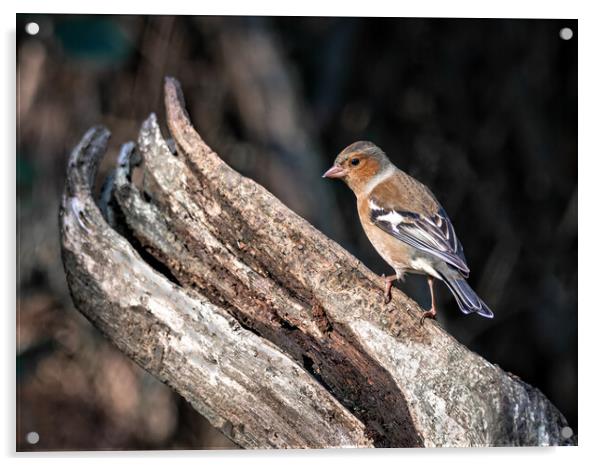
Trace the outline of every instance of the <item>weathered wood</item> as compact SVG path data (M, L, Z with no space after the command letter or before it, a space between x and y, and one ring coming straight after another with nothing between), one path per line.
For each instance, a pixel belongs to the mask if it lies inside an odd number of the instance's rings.
M109 133L100 127L88 131L69 160L68 175L60 213L63 259L71 292L76 306L111 340L124 352L144 368L174 388L214 425L239 445L249 448L371 446L361 423L338 403L318 382L272 344L242 327L224 310L207 302L203 297L193 292L187 292L152 269L125 239L107 225L91 197L91 187L98 162L105 150Z
M227 305L230 311L244 324L284 349L333 390L337 397L368 425L370 435L379 445L418 446L421 442L409 419L409 412L391 378L372 358L361 351L340 332L333 330L318 301L304 296L282 285L256 257L257 252L247 236L235 239L233 244L225 243L207 227L207 209L218 217L217 210L221 208L215 199L209 199L201 194L203 188L181 158L172 155L161 136L155 117L151 116L142 127L137 147L144 161L145 196L152 199L152 204L146 202L122 171L116 178L116 194L129 225L140 242L167 267L180 283L199 290L216 304ZM391 431L385 434L386 425Z
M168 125L176 146L176 154L169 150L153 115L143 125L136 150L143 160L144 184L141 190L131 183L128 158L134 146L125 146L114 179L114 195L128 229L158 269L171 279L172 292L198 300L225 320L225 311L244 327L236 335L277 351L305 377L298 385L317 379L320 391L311 392L338 409L333 433L312 446L339 445L356 438L358 446L373 442L375 446L461 446L574 444L575 438L564 438L561 432L567 421L543 394L465 348L433 322L419 325L420 307L396 289L389 305L382 304L382 280L340 247L286 207L265 189L231 169L206 145L188 120L178 82L167 78L165 88ZM131 263L115 262L116 258L137 254L126 241L103 224L103 237L109 237L94 254L103 254L112 265L104 272L90 263L85 229L62 233L66 267L76 305L123 349L152 371L153 366L136 357L136 347L148 348L143 338L131 338L125 328L137 314L129 312L132 288L150 290L152 297L164 301L171 295L160 295L161 287L135 281L153 273L153 280L166 280L141 262L146 274L132 276ZM208 401L192 403L211 419L217 417L237 426L240 417L253 411L251 406L240 406L230 415L231 405L223 406L209 393L187 392L189 399L211 400L219 404L207 409ZM80 284L90 282L97 287L107 279L105 272L112 278L111 287L119 276L125 284L103 304L100 293L91 301ZM265 416L263 424L282 437L292 438L282 417L273 420ZM187 377L161 369L160 378L175 386L176 381L191 390ZM311 446L306 430L319 427L296 424L301 436L287 446ZM207 363L201 345L194 361L188 357L184 363L201 372ZM245 446L282 446L287 443L247 442L239 437L232 439ZM255 381L266 386L266 397L276 389L268 379ZM244 371L246 359L240 355L239 376L256 377ZM185 333L192 342L201 328L193 328ZM181 351L172 337L168 354ZM232 379L227 357L220 366ZM220 389L229 393L239 387L227 383ZM175 300L167 312L183 312ZM118 315L111 315L106 308L119 308ZM272 403L257 396L252 403ZM73 213L71 223L77 227L77 216ZM236 399L244 405L244 392ZM198 341L208 337L199 333Z

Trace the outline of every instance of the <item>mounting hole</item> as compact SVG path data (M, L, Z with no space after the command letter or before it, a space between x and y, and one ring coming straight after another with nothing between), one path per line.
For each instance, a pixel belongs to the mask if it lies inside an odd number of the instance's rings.
M35 431L27 433L26 438L27 442L30 444L34 445L38 443L40 438L39 434L36 432Z
M559 33L561 39L566 40L570 40L573 36L573 32L571 28L565 27L566 28L562 28Z
M573 435L573 431L570 427L566 426L561 429L561 436L566 439L571 438Z
M28 22L25 27L25 31L30 35L37 35L39 32L40 28L38 24L39 23L33 22Z

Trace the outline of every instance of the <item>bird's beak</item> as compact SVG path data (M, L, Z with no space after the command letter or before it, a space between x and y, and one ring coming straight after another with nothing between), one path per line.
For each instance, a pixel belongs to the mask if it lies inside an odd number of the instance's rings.
M342 178L347 175L347 170L338 165L333 165L332 167L325 172L322 176L324 178L331 178L333 179L338 178Z

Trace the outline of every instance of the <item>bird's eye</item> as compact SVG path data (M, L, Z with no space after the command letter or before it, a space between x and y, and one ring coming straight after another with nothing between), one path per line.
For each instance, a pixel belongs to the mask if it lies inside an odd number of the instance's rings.
M354 158L351 160L351 164L355 166L357 166L359 164L360 160L358 158Z

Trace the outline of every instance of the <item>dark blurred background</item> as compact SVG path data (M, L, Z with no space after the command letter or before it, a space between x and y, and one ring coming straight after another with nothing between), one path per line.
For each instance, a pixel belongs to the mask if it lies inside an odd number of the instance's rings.
M358 220L353 195L343 184L319 178L340 150L357 139L371 140L383 148L395 164L431 187L453 220L472 270L470 282L497 315L493 320L461 315L447 290L437 287L443 310L438 314L440 323L469 348L542 390L577 428L577 20L295 18L17 15L18 130L17 149L18 248L17 449L112 449L233 448L232 444L215 430L182 399L124 357L76 312L69 298L60 258L57 214L67 155L88 127L101 122L113 132L110 151L99 172L110 170L119 144L136 138L140 122L154 111L163 122L162 79L169 74L181 80L192 120L204 139L233 167L264 185L297 212L348 249L378 274L391 272L365 239ZM411 277L399 286L427 308L430 304L425 279ZM30 21L40 24L37 36L24 32ZM28 432L39 432L39 442L33 446L25 440ZM560 38L560 29L569 27L574 35L569 41Z

